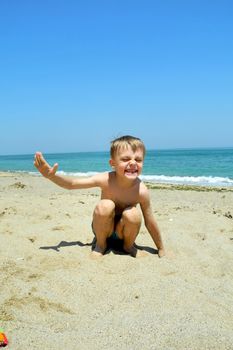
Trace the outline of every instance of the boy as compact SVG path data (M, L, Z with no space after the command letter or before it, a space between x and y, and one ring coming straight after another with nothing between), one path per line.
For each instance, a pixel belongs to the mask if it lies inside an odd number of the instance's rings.
M34 164L42 175L61 187L68 189L80 189L96 187L101 187L101 199L94 210L92 226L96 239L96 245L93 251L94 255L101 256L105 253L107 246L107 238L110 237L123 240L123 249L134 257L139 256L140 252L136 248L134 243L139 231L141 223L141 214L136 204L140 204L146 227L158 249L158 253L159 257L163 257L165 253L160 232L152 212L148 189L138 177L142 170L145 153L145 147L142 141L138 138L130 136L123 136L112 141L110 153L111 153L110 165L114 171L99 174L86 178L74 179L55 174L58 168L57 162L52 168L45 160L40 152L35 153L35 160Z

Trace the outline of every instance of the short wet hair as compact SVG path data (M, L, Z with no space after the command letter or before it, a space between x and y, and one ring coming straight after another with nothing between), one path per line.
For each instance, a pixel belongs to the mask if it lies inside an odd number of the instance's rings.
M142 149L143 153L143 156L145 156L146 151L145 146L141 139L133 136L127 135L114 139L111 143L110 152L111 158L115 158L114 157L119 150L122 149L126 148L129 146L131 147L134 152L138 149Z

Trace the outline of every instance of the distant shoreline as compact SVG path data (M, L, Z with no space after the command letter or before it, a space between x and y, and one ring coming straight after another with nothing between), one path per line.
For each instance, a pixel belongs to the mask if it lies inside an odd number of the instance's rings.
M142 181L154 184L170 184L180 186L193 186L225 188L229 188L233 187L233 176L232 171L233 153L233 149L229 148L219 149L206 150L202 149L196 150L193 149L176 151L168 150L147 151L142 174L139 176ZM78 152L80 153L60 154L44 154L49 164L59 163L58 173L62 175L81 177L88 177L97 173L102 172L110 171L109 162L109 152ZM33 156L26 156L20 155L18 156L10 156L0 157L0 172L6 172L36 174L36 170L33 164Z
M233 186L229 187L218 187L210 186L190 185L183 185L171 184L151 183L145 182L145 183L149 189L171 190L188 191L207 192L233 192Z
M149 189L164 190L168 190L175 191L173 190L183 191L187 191L206 192L233 192L233 186L226 187L208 186L195 185L179 184L154 183L153 182L143 181ZM14 177L16 181L26 177L30 177L41 176L40 174L36 175L36 172L35 174L16 172L5 172L1 171L0 174L0 178L3 177Z

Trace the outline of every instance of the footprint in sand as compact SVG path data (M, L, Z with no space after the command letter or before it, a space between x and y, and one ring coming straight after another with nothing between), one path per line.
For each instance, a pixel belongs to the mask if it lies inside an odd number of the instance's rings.
M53 218L49 215L45 215L47 216L43 217L43 219L47 220L51 220Z
M34 296L30 293L29 295L22 298L19 298L15 296L13 296L5 302L4 306L7 311L11 308L22 308L22 307L26 308L26 306L30 307L30 304L34 304L38 306L41 310L46 312L47 311L53 310L57 312L64 313L66 313L72 315L74 314L74 312L60 303L58 303L52 302L47 299L42 298L38 296Z
M20 182L17 182L9 186L9 188L23 189L27 187L26 185Z
M14 319L13 315L12 314L8 312L7 308L4 308L4 303L1 310L1 321L5 322L9 321L13 321Z
M233 216L230 212L229 210L228 212L227 212L222 216L228 217L226 218L232 219L233 217Z
M33 243L36 241L36 237L27 237L27 239Z
M0 213L0 217L3 217L6 213L6 211L4 210Z
M71 226L56 225L58 226L54 226L52 229L52 231L64 231L71 228L69 227Z
M4 210L0 213L0 217L3 217L5 215L16 215L17 213L17 212L16 208L12 207L8 207L4 208Z
M31 273L29 276L28 274L27 281L30 282L33 280L38 280L42 275L43 274Z

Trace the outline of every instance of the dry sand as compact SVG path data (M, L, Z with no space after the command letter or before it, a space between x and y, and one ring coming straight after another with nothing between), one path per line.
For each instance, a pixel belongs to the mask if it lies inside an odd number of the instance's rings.
M150 236L143 225L137 240L138 246L144 246L148 253L147 257L135 259L127 255L120 255L111 251L102 258L96 261L90 258L91 244L93 237L91 229L92 211L99 198L99 190L65 191L39 176L19 175L2 173L0 177L0 259L1 273L0 324L8 337L10 350L56 349L81 350L103 349L110 350L185 349L210 350L233 349L233 191L204 191L178 190L173 187L150 189L154 212L161 230L166 247L170 254L167 258L159 259Z

